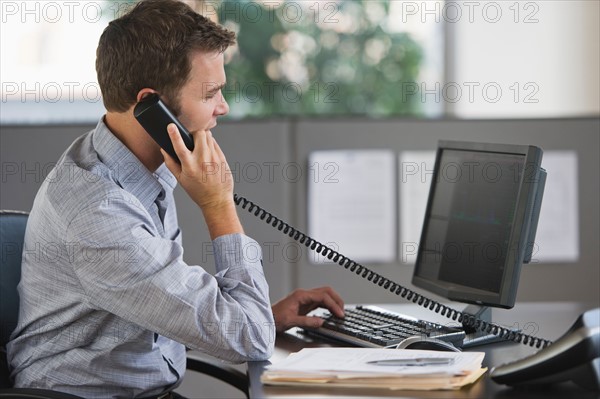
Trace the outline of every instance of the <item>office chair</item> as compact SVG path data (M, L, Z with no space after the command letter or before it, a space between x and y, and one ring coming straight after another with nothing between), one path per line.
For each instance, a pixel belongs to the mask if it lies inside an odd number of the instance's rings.
M19 304L19 299L17 288L21 274L21 256L28 213L19 211L10 211L0 210L0 246L1 250L0 265L0 398L21 399L83 399L77 396L69 394L40 389L33 389L13 388L10 380L5 348L11 334L17 324ZM248 380L247 376L235 368L211 359L187 358L187 369L211 376L239 389L248 397Z

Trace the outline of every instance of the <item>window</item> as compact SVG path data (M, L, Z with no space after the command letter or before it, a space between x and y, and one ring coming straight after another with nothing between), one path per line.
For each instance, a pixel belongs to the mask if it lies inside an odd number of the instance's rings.
M308 0L204 1L186 0L198 11L238 33L238 44L226 53L228 84L224 93L231 106L230 118L306 115L433 116L442 114L442 103L422 101L421 96L407 95L431 81L440 83L443 77L443 45L441 24L434 17L426 21L408 12L406 2L390 0ZM136 1L105 0L101 1L5 1L1 3L1 107L0 122L4 124L25 123L93 123L104 111L95 71L95 52L98 40L108 22L128 10ZM434 12L441 2L426 2Z
M2 83L0 90L2 110L0 120L3 124L10 123L88 122L97 120L104 111L95 72L95 50L102 31L117 11L114 4L102 1L1 1L1 49L0 66Z

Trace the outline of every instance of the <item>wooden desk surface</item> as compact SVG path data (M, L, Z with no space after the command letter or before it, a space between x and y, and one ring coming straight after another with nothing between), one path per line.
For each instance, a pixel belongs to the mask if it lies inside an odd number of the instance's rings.
M277 336L275 352L270 361L260 362L249 362L248 373L250 380L250 398L310 398L333 397L370 398L375 397L416 398L567 398L600 398L600 393L586 391L569 382L542 388L525 388L515 389L497 384L491 380L487 374L474 384L459 391L399 391L364 389L320 388L308 388L265 386L261 384L260 377L265 366L283 359L290 353L308 347L341 346L333 342L309 338L294 328L286 333ZM494 309L492 313L493 321L505 326L520 328L525 332L551 340L555 340L563 334L583 311L600 306L596 304L562 303L528 303L518 304L511 310ZM469 350L486 352L484 366L489 368L520 359L533 353L537 350L522 344L510 343L497 343L474 348ZM389 304L379 304L377 305L401 313L443 324L450 324L449 320L441 316L412 304L393 305Z

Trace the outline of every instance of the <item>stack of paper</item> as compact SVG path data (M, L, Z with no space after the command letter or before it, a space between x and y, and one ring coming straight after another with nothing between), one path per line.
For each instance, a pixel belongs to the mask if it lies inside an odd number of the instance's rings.
M281 362L268 366L260 380L265 384L276 385L372 388L419 390L446 390L457 389L474 382L485 373L486 369L481 366L484 356L484 352L456 352L413 350L400 350L373 348L306 348L290 355Z

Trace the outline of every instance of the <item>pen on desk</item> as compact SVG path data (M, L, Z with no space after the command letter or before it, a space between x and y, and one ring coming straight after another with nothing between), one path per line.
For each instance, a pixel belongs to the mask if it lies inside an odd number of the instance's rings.
M395 359L389 359L368 361L367 363L370 364L385 366L418 366L441 365L448 365L453 363L455 359L451 358L440 357L438 358L417 358Z

